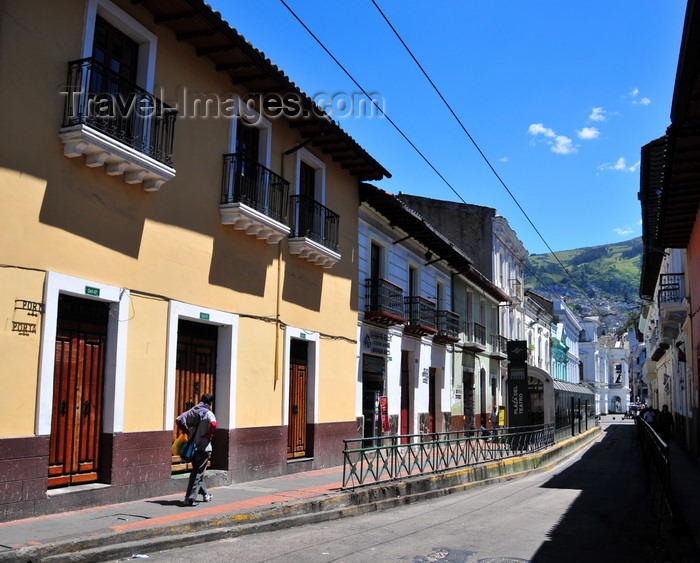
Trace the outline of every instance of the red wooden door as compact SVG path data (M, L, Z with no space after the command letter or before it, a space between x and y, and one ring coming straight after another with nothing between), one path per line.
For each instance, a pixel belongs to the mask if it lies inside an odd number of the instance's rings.
M307 386L308 372L307 368L308 358L307 343L292 339L290 357L289 390L289 417L288 434L287 457L292 458L303 457L307 456Z
M109 306L105 303L60 295L55 354L54 387L49 462L48 486L52 487L97 481L99 476L100 451L99 447L102 415L104 364Z
M307 366L299 364L290 364L290 371L289 419L287 458L305 457L306 453L306 398Z
M178 415L199 403L201 395L207 393L214 394L216 382L216 364L218 328L214 326L190 321L180 320L178 327L178 337L176 367L175 414ZM185 465L178 456L172 456L172 463L179 469L184 469ZM172 438L173 442L177 437L178 430L175 424Z
M401 373L401 399L400 422L400 428L399 433L404 436L409 434L410 430L410 397L409 378L408 353L402 350ZM408 438L403 438L401 443L406 443Z
M433 433L436 431L436 415L437 417L436 408L436 370L432 366L429 370L429 404L428 413L429 417L428 422L428 432Z

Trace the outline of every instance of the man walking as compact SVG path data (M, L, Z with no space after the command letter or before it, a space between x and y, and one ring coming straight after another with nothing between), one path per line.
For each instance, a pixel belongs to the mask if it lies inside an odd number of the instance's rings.
M189 438L194 438L196 443L196 452L191 462L192 466L184 502L185 506L198 506L197 497L201 492L204 502L212 501L212 495L208 493L204 480L204 474L211 455L212 448L211 441L217 425L215 416L211 409L213 401L213 395L207 393L201 396L200 403L177 417L176 422L181 431L187 434Z

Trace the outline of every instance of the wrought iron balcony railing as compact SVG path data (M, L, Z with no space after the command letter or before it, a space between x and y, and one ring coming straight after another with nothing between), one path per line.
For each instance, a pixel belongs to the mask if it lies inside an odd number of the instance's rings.
M493 354L500 356L507 357L507 338L497 334L491 335L491 342L492 350Z
M437 311L435 303L423 297L417 296L406 296L404 302L406 307L408 320L403 331L405 332L417 335L428 335L437 333Z
M302 195L294 195L290 197L291 203L291 238L308 238L333 251L337 251L339 238L339 215L335 213L310 197Z
M471 322L465 322L465 342L470 343L474 343L480 346L485 348L486 344L486 330L485 326L473 321Z
M459 316L458 314L448 310L437 310L437 328L438 332L433 341L438 343L445 342L455 342L459 341Z
M684 274L662 274L660 277L660 281L658 293L658 303L679 303L683 301L684 295L683 280L684 282Z
M177 111L168 106L155 96L121 77L91 57L69 63L63 127L87 125L113 139L168 166L172 165L174 130Z
M401 324L406 322L404 303L403 289L400 287L382 278L367 278L365 281L365 319L385 325Z
M290 183L257 162L241 154L236 153L224 155L222 188L221 205L237 203L244 204L285 225L288 225L289 193Z

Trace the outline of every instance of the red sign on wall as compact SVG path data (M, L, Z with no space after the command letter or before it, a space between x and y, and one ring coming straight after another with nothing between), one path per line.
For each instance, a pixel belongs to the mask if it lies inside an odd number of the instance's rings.
M390 431L390 426L388 414L388 399L385 395L380 398L380 409L381 417L382 431Z

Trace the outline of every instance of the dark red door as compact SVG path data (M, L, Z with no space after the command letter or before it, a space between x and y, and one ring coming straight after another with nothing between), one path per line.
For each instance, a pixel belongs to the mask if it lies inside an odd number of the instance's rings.
M433 433L436 431L436 387L437 381L435 368L431 367L429 370L429 408L428 432Z
M61 295L59 299L55 352L54 385L51 438L50 443L48 487L54 487L94 481L98 481L100 454L99 447L102 416L104 366L109 308L107 303Z
M408 435L410 431L410 396L409 377L408 356L408 352L402 351L401 368L401 398L400 421L400 435ZM402 439L402 443L406 443L407 439Z

